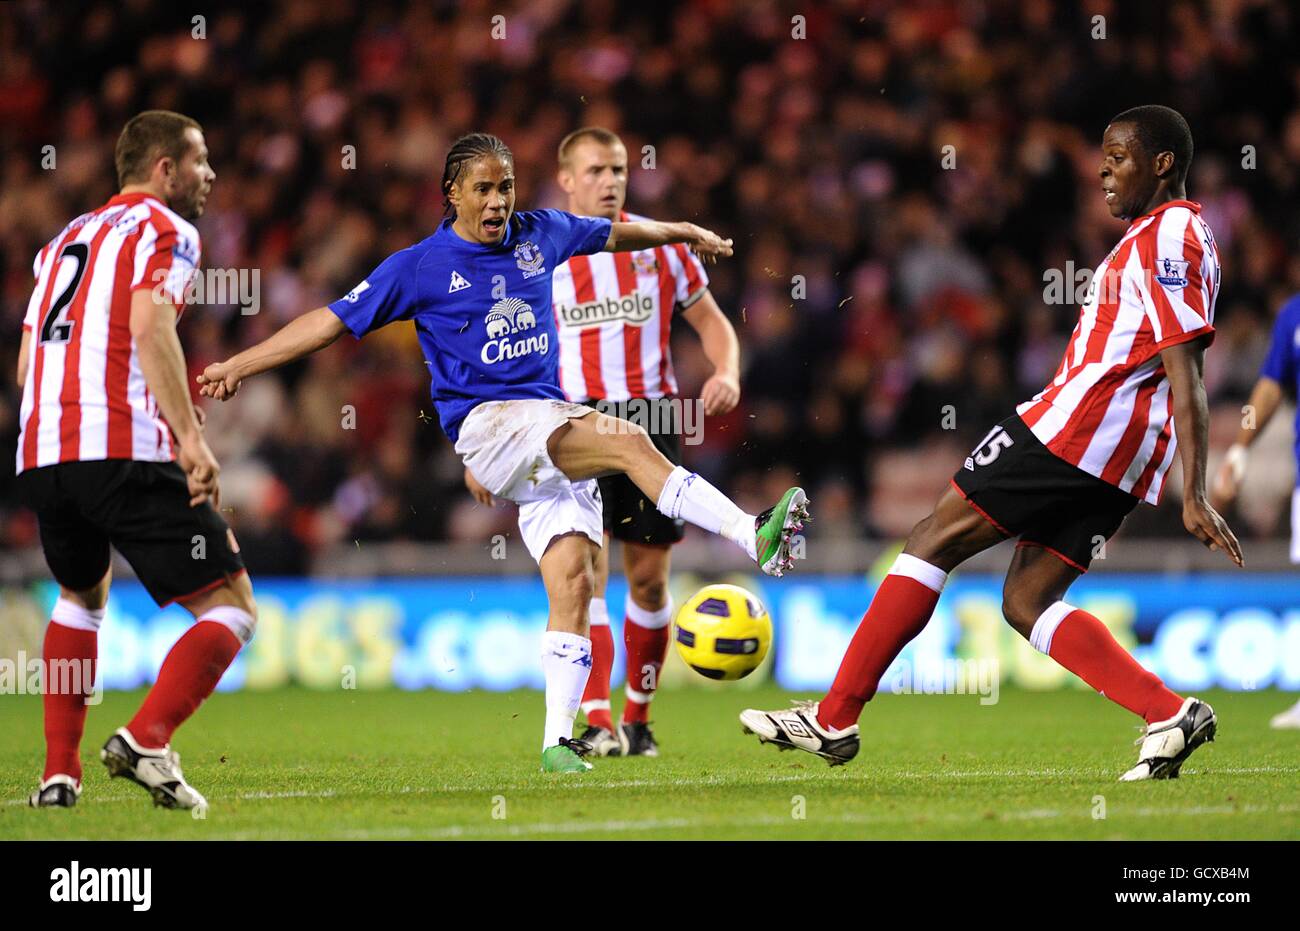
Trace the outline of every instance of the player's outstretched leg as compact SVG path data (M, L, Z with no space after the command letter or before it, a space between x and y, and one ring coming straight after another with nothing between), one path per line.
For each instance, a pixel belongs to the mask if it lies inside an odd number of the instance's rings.
M196 617L196 623L177 641L163 663L156 680L134 718L106 741L100 755L111 777L125 777L148 791L157 806L181 809L206 808L206 799L186 782L180 767L179 755L169 747L173 732L198 709L211 693L243 645L251 640L256 626L256 608L247 574L234 576L214 590L181 602Z
M553 462L572 482L622 471L668 518L680 518L737 543L765 574L779 576L794 566L790 542L809 517L807 497L801 488L790 488L775 505L757 516L749 515L699 475L674 465L654 446L645 430L631 422L595 412L585 417L573 419L549 436L548 451Z
M1143 668L1115 639L1100 619L1063 601L1068 586L1082 573L1050 551L1024 542L1017 549L1005 582L1003 611L1007 619L1035 648L1046 654L1115 703L1142 717L1147 723L1137 764L1120 778L1126 781L1177 777L1184 761L1199 746L1214 739L1218 724L1212 707L1198 699L1181 697L1167 688L1157 676Z
M581 533L573 532L553 538L538 561L548 598L549 614L547 630L543 636L542 663L545 679L546 714L540 766L544 772L576 773L590 770L593 766L583 758L592 751L591 744L572 738L573 725L592 667L592 643L588 636L588 614L594 591L594 567L598 545Z
M614 648L605 596L605 591L608 575L608 549L609 537L607 533L595 563L595 593L589 605L589 636L591 643L592 666L582 695L580 707L588 724L579 739L591 746L591 755L599 757L618 756L621 752L620 743L615 733L610 706L610 683Z
M882 675L897 655L927 625L946 581L948 572L966 559L1003 539L1004 535L963 500L951 487L941 498L932 514L914 528L903 551L882 581L845 654L829 693L819 702L797 702L792 708L779 711L744 710L739 717L744 731L783 750L800 749L819 755L833 765L843 764L857 755L859 740L857 721L865 704L875 695Z

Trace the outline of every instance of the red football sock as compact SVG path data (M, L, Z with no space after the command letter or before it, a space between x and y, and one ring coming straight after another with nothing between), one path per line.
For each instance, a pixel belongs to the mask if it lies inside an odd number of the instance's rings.
M175 730L198 709L201 704L212 692L242 646L241 640L224 624L200 618L175 644L164 661L155 682L138 712L126 728L141 746L152 749L161 748L169 743Z
M581 706L589 726L601 727L613 731L609 700L610 694L610 683L614 646L608 622L591 624L589 630L592 666L582 697Z
M946 577L943 571L915 557L903 553L879 587L850 644L827 696L820 702L817 719L822 726L841 730L856 723L866 702L875 695L881 676L907 643L923 630L931 617Z
M1148 723L1168 719L1178 712L1183 702L1181 697L1167 688L1157 676L1143 668L1115 639L1103 623L1091 614L1059 602L1047 610L1035 626L1031 640L1041 651L1045 645L1048 655L1106 697L1143 718ZM1040 632L1040 625L1048 625Z
M97 659L97 630L70 627L52 620L47 627L43 648L45 677L43 698L46 759L43 780L57 774L65 774L80 782L82 771L79 750L88 708L86 698L92 693Z
M623 723L647 723L650 704L656 691L669 642L671 611L671 604L655 612L644 611L629 600L624 625L624 638L627 662L627 697L622 717Z

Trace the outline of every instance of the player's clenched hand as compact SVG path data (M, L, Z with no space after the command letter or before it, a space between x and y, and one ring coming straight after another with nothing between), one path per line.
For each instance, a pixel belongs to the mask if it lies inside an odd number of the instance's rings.
M464 479L466 486L476 501L489 507L494 505L493 497L486 487L477 481L467 467L464 472Z
M191 507L196 506L210 499L214 507L219 506L220 494L218 482L220 467L215 457L201 434L197 434L181 444L178 457L180 466L186 475Z
M1245 565L1238 540L1220 514L1204 500L1188 499L1184 502L1183 519L1186 530L1212 550L1223 549L1238 566Z
M740 395L739 381L735 375L727 373L715 373L704 385L701 391L701 400L704 406L704 411L707 416L725 415L735 408L739 401Z
M707 262L714 262L718 256L731 256L733 252L733 239L724 239L712 231L689 223L693 237L690 243L691 249L699 256Z
M242 381L241 377L234 373L233 368L228 362L210 364L196 379L199 385L201 395L223 401L227 400L235 395Z

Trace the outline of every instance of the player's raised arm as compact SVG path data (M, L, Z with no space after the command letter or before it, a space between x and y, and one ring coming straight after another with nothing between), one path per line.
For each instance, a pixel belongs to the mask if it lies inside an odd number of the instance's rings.
M686 244L698 255L707 261L715 261L718 256L729 256L733 254L733 240L721 238L718 234L689 222L663 222L646 220L635 222L615 222L611 224L610 236L603 251L612 252L633 251L678 243Z
M421 253L414 246L391 255L345 296L336 301L302 315L262 342L237 354L227 361L208 366L198 378L204 396L225 400L234 395L243 379L294 361L329 345L349 330L358 338L397 320L408 319L414 311L415 263Z
M1202 338L1171 345L1160 352L1161 359L1168 376L1173 400L1174 425L1180 441L1178 445L1184 475L1183 518L1186 529L1212 550L1222 548L1238 566L1244 565L1239 543L1226 522L1208 502L1206 494L1206 466L1207 462L1209 413L1203 379L1203 363L1206 340Z
M321 307L296 318L264 341L237 354L228 360L210 365L197 378L202 395L226 401L236 393L243 379L289 363L330 345L349 329L329 307Z

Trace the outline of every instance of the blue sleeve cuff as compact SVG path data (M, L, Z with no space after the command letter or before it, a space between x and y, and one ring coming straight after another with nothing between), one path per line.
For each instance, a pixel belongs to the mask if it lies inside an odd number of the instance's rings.
M596 222L589 238L583 243L583 247L575 254L593 254L603 250L609 239L612 227L612 221L607 218L594 218Z
M344 297L327 305L332 312L339 318L356 338L361 339L368 331L368 327L364 326L358 327L361 321L353 319L353 316L346 311L351 306Z

